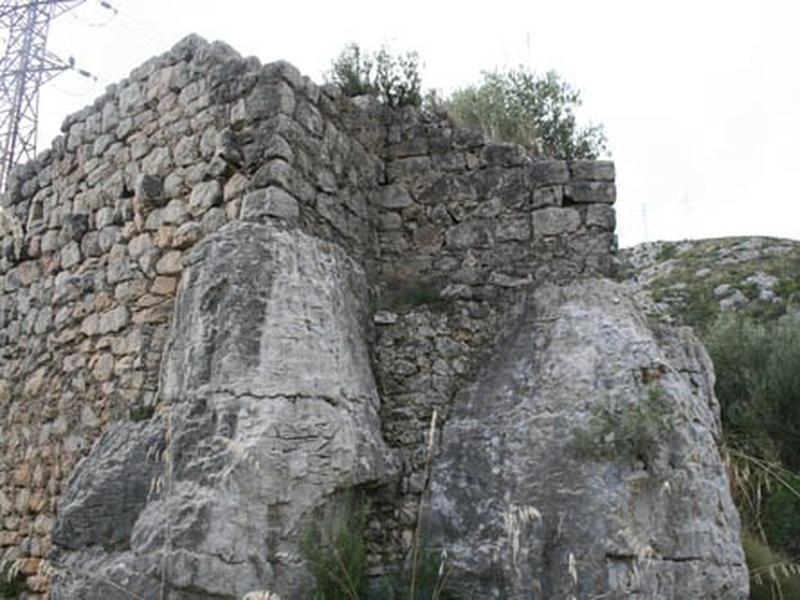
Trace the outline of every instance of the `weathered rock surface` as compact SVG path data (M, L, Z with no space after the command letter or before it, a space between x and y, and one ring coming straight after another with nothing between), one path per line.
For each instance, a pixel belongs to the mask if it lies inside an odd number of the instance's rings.
M713 392L713 375L706 353L687 329L654 330L627 299L623 288L607 281L591 280L562 287L546 286L535 291L519 317L450 414L442 434L442 447L433 467L430 525L432 539L442 544L455 570L449 579L476 598L747 598L748 580L739 538L739 525L715 441L719 433L718 408ZM607 403L629 408L651 395L667 404L669 425L650 456L602 453L614 434L613 426L595 441L597 456L578 451L576 430L591 431L592 408Z
M108 582L147 598L158 598L163 570L169 598L239 598L248 592L266 587L288 598L303 598L304 578L297 545L311 519L338 492L384 479L391 467L377 418L378 398L370 367L364 333L366 288L363 270L335 245L306 235L265 225L239 223L227 225L198 245L188 258L178 292L173 327L162 372L160 399L166 406L148 423L125 423L112 428L77 469L61 502L54 538L63 570L54 583L53 598L86 600L128 597Z

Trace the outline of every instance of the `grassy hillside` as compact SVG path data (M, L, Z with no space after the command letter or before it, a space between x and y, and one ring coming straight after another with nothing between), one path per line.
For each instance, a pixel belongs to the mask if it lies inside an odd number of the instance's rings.
M622 267L620 278L634 289L636 294L651 313L671 321L692 326L702 334L721 312L733 311L750 316L759 321L772 320L787 313L800 312L800 241L759 237L735 237L676 242L653 242L641 244L621 251Z

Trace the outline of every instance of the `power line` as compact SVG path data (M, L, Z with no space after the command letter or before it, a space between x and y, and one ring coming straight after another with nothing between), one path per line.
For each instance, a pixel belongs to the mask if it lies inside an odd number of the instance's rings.
M120 16L131 24L152 41L160 45L166 45L174 41L171 36L149 21L146 22L134 17L131 13L117 5L116 7L112 7L116 16Z
M50 25L53 20L83 4L87 0L36 0L32 1L2 0L0 4L0 27L5 33L5 50L0 62L0 153L0 189L5 189L9 173L15 165L35 158L40 89L42 85L63 71L72 70L85 77L94 77L87 71L76 67L75 59L71 57L65 60L46 49ZM115 10L108 2L100 1L102 7Z
M646 242L648 238L648 225L647 206L644 202L641 205L642 230L642 237Z
M116 14L111 15L109 18L104 21L90 21L74 13L70 13L70 17L74 20L80 23L84 26L90 28L102 28L106 27L113 21L116 16Z

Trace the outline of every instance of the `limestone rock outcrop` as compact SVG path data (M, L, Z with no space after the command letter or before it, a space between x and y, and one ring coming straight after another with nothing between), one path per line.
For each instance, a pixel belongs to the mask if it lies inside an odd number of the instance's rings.
M472 383L454 405L442 434L441 449L433 467L430 523L432 534L453 560L453 578L470 598L589 598L601 592L609 597L676 598L747 598L747 573L738 536L739 525L716 444L719 436L718 406L713 395L713 373L707 354L687 329L665 330L647 322L618 285L600 279L560 286L547 285L536 290Z
M316 510L318 516L338 491L385 480L391 469L390 456L382 441L377 413L379 401L369 362L365 333L366 281L363 271L337 247L299 232L282 230L264 224L228 224L195 248L188 260L176 301L176 312L162 372L161 399L165 410L145 424L129 423L114 427L78 467L61 504L53 541L62 551L55 557L64 575L57 577L53 598L105 599L118 592L110 581L141 597L156 598L164 587L170 598L239 597L266 586L288 598L301 598L304 587L298 543Z

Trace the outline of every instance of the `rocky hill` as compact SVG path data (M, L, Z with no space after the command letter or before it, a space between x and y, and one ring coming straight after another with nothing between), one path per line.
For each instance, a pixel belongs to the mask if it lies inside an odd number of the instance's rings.
M734 310L761 319L773 319L787 313L797 313L800 309L800 241L762 237L732 237L674 242L650 242L620 250L621 267L618 278L634 292L649 313L669 322L688 324L702 331L721 312Z

